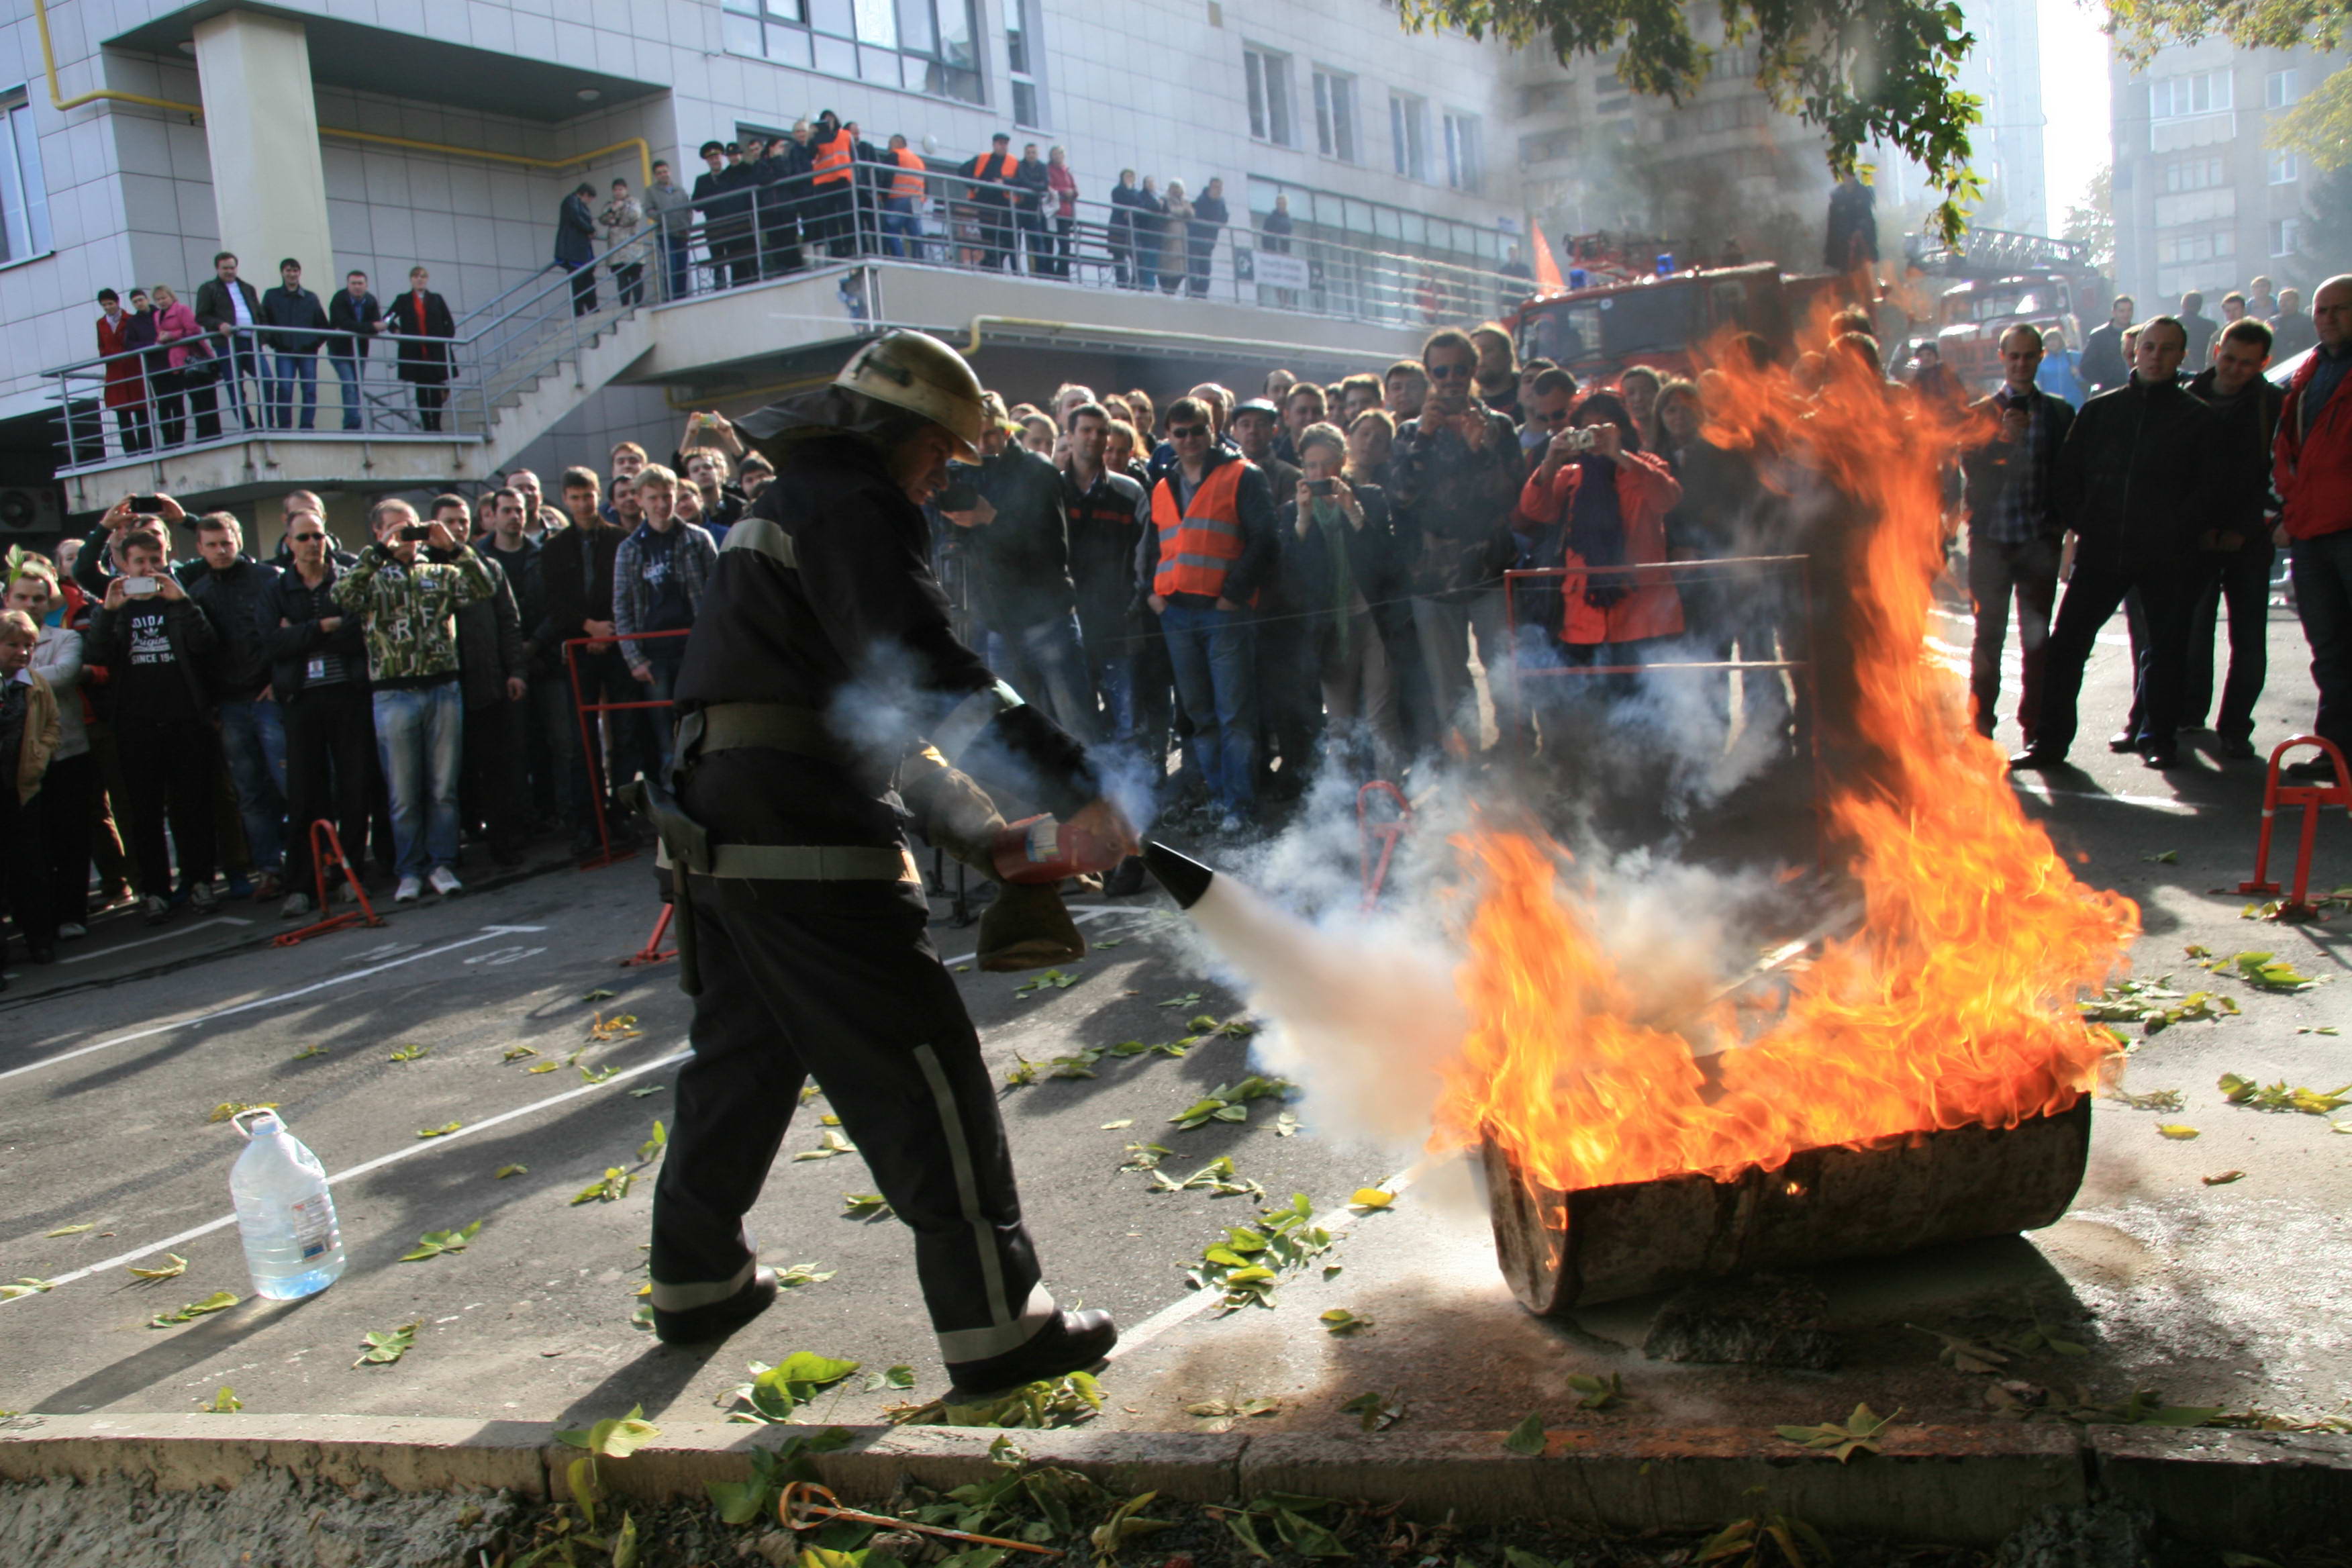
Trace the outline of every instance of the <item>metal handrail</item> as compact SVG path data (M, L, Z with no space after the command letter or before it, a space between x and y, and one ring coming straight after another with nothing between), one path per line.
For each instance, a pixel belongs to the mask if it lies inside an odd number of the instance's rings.
M452 338L430 340L446 372L439 382L404 382L397 356L401 334L374 334L393 354L327 357L339 376L343 429L382 437L488 438L500 410L642 306L678 302L751 284L876 264L1002 273L1074 286L1124 289L1410 328L1475 323L1518 301L1528 285L1501 271L1301 235L1265 236L1251 214L1177 235L1163 214L1081 197L1065 220L1053 193L926 170L919 199L892 195L898 164L861 163L827 190L810 173L725 191L697 208L701 220L667 229L656 216L574 271L551 263L464 316ZM141 456L261 437L297 437L295 392L318 379L317 354L292 382L279 375L268 334L298 329L255 327L209 332L204 340L231 369L229 405L244 412L241 432L220 427L217 394L206 377L158 376L146 360L134 416L110 437L103 415L107 365L169 352L163 344L47 370L63 423L61 474ZM876 297L868 282L850 303L849 331L871 330ZM254 416L276 392L284 423ZM233 356L219 351L249 337Z

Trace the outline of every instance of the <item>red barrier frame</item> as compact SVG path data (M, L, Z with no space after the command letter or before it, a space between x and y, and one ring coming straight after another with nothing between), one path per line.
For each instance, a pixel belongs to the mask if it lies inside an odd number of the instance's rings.
M579 866L581 871L593 870L634 857L634 850L614 851L603 797L604 786L600 754L589 714L675 707L673 700L650 700L642 701L588 703L583 698L575 652L579 648L690 637L691 627L604 638L580 637L564 640L562 645L569 680L573 697L584 765L587 769L592 806L595 818L601 847L600 853Z
M310 938L353 925L380 927L386 923L374 910L355 871L344 855L335 826L325 818L313 819L309 831L316 881L316 910L323 918L313 923L272 938L272 946L291 947ZM328 906L328 873L331 865L343 873L360 908L330 916L324 915Z
M2277 809L2282 805L2302 805L2304 810L2292 895L2280 907L2283 919L2304 920L2317 912L2306 898L2317 824L2322 808L2330 805L2352 809L2352 773L2341 751L2331 742L2312 734L2296 734L2276 744L2269 757L2254 879L2238 885L2240 893L2277 894L2283 889L2267 877ZM2315 747L2331 765L2335 783L2327 785L2283 785L2279 780L2283 760L2293 749Z

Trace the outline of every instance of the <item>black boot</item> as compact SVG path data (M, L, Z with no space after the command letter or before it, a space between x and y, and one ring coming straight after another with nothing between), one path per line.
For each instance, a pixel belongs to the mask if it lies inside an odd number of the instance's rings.
M657 1305L653 1308L654 1332L666 1344L690 1345L721 1340L772 1305L779 1289L772 1270L757 1266L751 1279L733 1295L719 1301L681 1310L666 1310Z
M1108 1312L1100 1310L1064 1310L1020 1348L996 1356L947 1365L952 1386L946 1399L949 1404L968 1404L1028 1384L1093 1368L1117 1345L1118 1334Z

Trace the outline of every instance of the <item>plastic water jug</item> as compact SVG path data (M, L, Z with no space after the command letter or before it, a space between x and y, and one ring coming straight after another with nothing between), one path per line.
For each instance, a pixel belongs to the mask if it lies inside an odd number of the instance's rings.
M231 1171L231 1194L254 1289L269 1300L293 1300L310 1296L331 1286L345 1269L346 1258L323 1166L315 1154L289 1131L273 1110L239 1112L231 1119L248 1141Z

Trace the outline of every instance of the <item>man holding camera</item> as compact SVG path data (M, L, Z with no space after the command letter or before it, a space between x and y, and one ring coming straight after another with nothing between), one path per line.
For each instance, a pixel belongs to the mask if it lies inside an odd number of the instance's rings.
M213 784L221 759L203 666L218 645L218 632L169 572L166 542L158 519L142 515L131 519L113 547L122 570L108 583L86 641L86 658L109 668L115 698L114 727L128 797L127 817L139 871L142 914L150 925L167 920L172 909L172 860L163 835L167 812L177 853L182 891L199 912L211 914L218 903L212 889L216 856Z
M390 796L398 879L394 902L415 901L425 881L445 897L463 889L453 869L458 849L458 803L463 719L456 622L457 609L491 596L496 588L480 558L442 522L423 523L408 502L388 499L372 507L369 517L373 541L333 586L333 599L342 609L363 619L377 743ZM441 560L419 558L428 542Z

